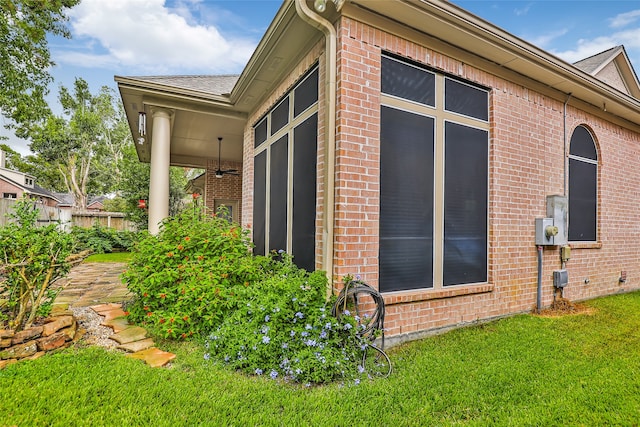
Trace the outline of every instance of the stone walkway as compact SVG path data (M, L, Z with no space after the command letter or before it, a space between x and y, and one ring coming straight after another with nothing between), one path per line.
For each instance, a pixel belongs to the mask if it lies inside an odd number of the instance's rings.
M127 322L121 303L131 299L132 295L121 281L120 276L127 266L123 263L83 263L72 268L67 277L58 281L57 285L62 289L55 302L53 310L63 310L77 308L88 307L104 318L102 325L110 328L115 332L109 338L118 343L117 348L125 351L129 357L140 359L153 367L163 366L175 358L175 354L165 352L156 348L152 339L147 337L146 329L131 325Z

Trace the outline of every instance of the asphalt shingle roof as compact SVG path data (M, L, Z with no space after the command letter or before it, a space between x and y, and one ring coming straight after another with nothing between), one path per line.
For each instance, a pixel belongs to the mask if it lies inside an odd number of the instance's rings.
M177 75L175 76L139 76L131 78L143 81L168 86L174 88L180 88L197 91L214 95L226 95L230 93L238 79L240 75Z

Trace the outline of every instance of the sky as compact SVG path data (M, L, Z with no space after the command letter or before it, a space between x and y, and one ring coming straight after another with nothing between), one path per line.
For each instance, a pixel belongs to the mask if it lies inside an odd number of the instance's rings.
M49 38L49 45L55 65L50 71L54 78L48 101L54 112L58 108L57 95L60 86L72 87L75 77L81 77L89 83L90 90L95 93L104 85L117 89L113 76L185 75L196 74L237 74L241 72L281 5L282 0L82 0L81 4L70 11L68 26L72 34L72 39ZM636 0L528 0L466 0L453 3L516 36L527 41L568 62L574 62L618 45L624 45L637 74L640 70L640 3ZM28 143L17 139L8 131L1 129L0 134L9 137L8 145L23 155L29 154ZM0 125L7 121L0 117Z

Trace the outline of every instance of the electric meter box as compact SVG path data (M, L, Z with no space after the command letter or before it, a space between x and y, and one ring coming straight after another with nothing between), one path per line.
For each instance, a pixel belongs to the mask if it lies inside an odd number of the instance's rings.
M553 218L535 218L535 244L538 246L549 246L558 245L555 242L555 238L559 230L555 227Z

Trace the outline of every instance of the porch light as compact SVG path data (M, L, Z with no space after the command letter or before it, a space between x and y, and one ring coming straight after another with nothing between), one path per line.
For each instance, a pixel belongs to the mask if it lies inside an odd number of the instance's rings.
M146 113L144 112L139 112L138 123L138 132L140 137L144 137L146 134ZM141 142L138 139L139 143Z

